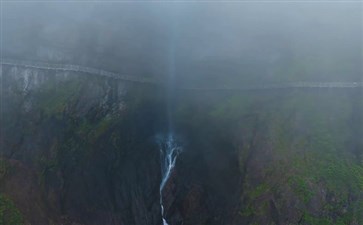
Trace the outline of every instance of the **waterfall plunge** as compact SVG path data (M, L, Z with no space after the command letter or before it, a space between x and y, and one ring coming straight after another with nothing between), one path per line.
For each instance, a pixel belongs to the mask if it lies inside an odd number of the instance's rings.
M164 209L162 193L165 186L172 172L176 162L177 157L181 151L181 147L177 142L173 134L169 133L168 135L160 139L159 146L160 144L161 166L161 175L162 177L160 185L160 199L161 211L163 223L163 225L169 225L165 219L164 214Z
M159 144L161 160L161 177L162 177L160 185L160 198L161 212L163 223L163 225L169 225L166 220L164 216L164 208L162 194L164 188L172 172L176 162L177 157L182 149L180 145L177 141L174 134L173 129L173 105L175 101L174 84L175 69L174 60L174 52L172 47L172 51L170 59L171 61L169 65L170 68L169 71L170 72L168 85L167 90L167 115L168 129L168 133L159 139Z
M161 160L161 177L162 177L160 185L160 202L163 225L169 225L165 218L163 196L162 198L162 193L167 182L172 172L176 162L177 157L182 150L181 146L177 141L174 134L173 123L173 112L175 101L175 86L176 64L176 56L175 52L177 35L176 34L176 21L172 18L171 25L171 35L169 44L168 61L168 70L169 78L168 76L167 97L167 116L168 130L166 135L159 139L159 143ZM173 8L172 11L173 18L177 17L177 12L176 8Z

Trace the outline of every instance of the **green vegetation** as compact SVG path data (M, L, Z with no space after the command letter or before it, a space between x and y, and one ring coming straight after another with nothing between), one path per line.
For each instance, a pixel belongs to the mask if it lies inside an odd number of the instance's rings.
M259 197L263 194L268 192L269 190L270 189L268 184L264 183L265 184L262 184L256 187L252 190L251 191L248 195L251 199L255 199Z
M82 205L91 212L98 210L103 210L110 206L102 204L105 198L110 198L110 193L117 192L110 182L117 182L122 179L123 167L127 165L127 157L138 157L139 153L154 146L144 140L149 140L153 133L154 120L159 117L155 110L159 107L160 101L155 100L153 95L149 94L147 89L135 89L119 100L108 101L107 98L115 98L114 92L105 97L103 93L99 96L84 100L84 91L88 93L86 80L84 84L79 85L70 83L71 87L66 88L72 90L66 94L57 91L53 92L49 91L47 95L39 94L43 96L38 100L31 113L42 112L36 127L47 127L52 126L57 129L51 129L50 138L50 147L46 149L37 156L35 163L39 172L39 182L44 190L59 188L59 182L64 182L63 191L65 195L60 194L61 201L76 192L76 197L77 204ZM58 107L48 107L47 103L53 102ZM71 191L71 185L78 185L76 191ZM35 124L30 124L26 129L31 129ZM82 108L83 104L86 104L87 109ZM84 187L77 189L81 185L88 185ZM105 190L105 186L111 188ZM123 107L118 106L123 103ZM85 192L82 188L87 189Z
M24 224L23 217L12 201L4 195L0 194L0 225L22 225Z
M0 181L9 173L10 167L9 163L5 160L1 158L0 159Z
M66 109L66 107L74 103L80 92L82 88L82 81L79 79L74 79L69 81L60 82L56 80L49 82L47 86L44 87L41 91L36 93L36 102L38 107L48 116L60 116Z
M223 149L223 156L230 154L233 159L237 159L235 176L241 180L241 190L239 216L256 224L272 214L286 213L290 210L296 212L292 217L296 221L302 218L305 225L336 224L362 224L363 206L363 166L351 149L352 135L360 128L350 126L352 115L355 109L349 94L328 92L314 93L306 91L284 91L234 93L220 94L214 98L213 94L202 97L193 95L180 97L174 117L176 121L175 127L185 134L190 142L208 142L198 154L213 167L218 160ZM69 190L73 190L75 185L78 189L79 204L93 211L105 206L99 204L104 197L108 198L110 193L117 193L117 183L124 175L123 166L129 164L127 156L145 158L145 150L153 146L148 141L164 126L165 116L160 114L160 109L165 107L164 98L157 94L150 94L152 90L141 88L134 89L120 100L115 101L115 93L103 93L83 101L94 89L88 82L75 79L70 82L50 82L47 86L35 93L31 111L11 117L14 124L7 123L6 130L23 132L20 136L32 137L36 140L41 138L48 141L32 156L40 175L40 183L46 188L57 190L61 184L66 197L72 195ZM7 198L1 196L1 217L6 225L19 223L20 214ZM1 159L0 164L0 179L7 175L10 166ZM112 188L98 195L99 191L96 187L101 189L105 186ZM7 138L15 143L21 143L18 139L11 140L14 135ZM218 188L215 182L213 188L223 190L223 186ZM14 112L18 113L17 107L14 106ZM44 131L43 136L36 136Z
M312 191L307 182L308 180L301 177L295 176L293 176L288 179L288 183L292 188L293 191L302 199L305 204L308 203L313 196L314 193Z
M303 220L306 224L313 225L325 225L334 224L332 223L336 224L338 223L334 223L331 219L327 218L325 218L315 217L309 214L304 214L303 219ZM338 224L341 225L341 224L342 223Z
M239 162L242 169L247 163L249 151L257 155L253 165L258 165L259 161L264 162L259 168L258 175L247 174L242 198L243 204L239 215L246 219L261 218L269 214L268 199L273 198L277 205L278 211L285 214L290 201L297 201L294 211L300 211L304 216L304 222L309 225L332 224L350 224L354 221L362 224L362 219L363 167L357 160L351 148L351 138L357 131L349 125L355 106L350 94L344 93L335 93L327 91L317 93L300 91L288 91L290 92L258 93L237 93L227 95L223 98L216 98L214 102L197 105L198 111L185 105L179 108L179 115L186 118L180 120L185 123L198 124L202 127L209 126L210 130L217 129L229 135L223 135L216 132L217 137L211 138L211 140L217 139L221 136L229 138L226 142L234 142L236 136L244 140L244 145L239 148ZM258 135L258 146L251 146L250 142L246 141L251 139L253 130L257 129ZM318 207L318 214L311 212L312 204ZM259 184L255 184L257 179Z

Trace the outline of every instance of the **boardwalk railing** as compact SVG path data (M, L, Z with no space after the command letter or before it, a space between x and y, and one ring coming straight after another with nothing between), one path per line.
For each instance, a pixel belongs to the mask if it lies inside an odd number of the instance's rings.
M46 70L66 71L83 73L90 74L133 82L141 83L160 84L166 84L162 81L154 78L141 77L129 75L120 74L99 69L83 66L68 64L59 64L39 62L30 61L26 61L7 59L2 59L1 62L2 65L31 68ZM295 82L279 84L267 84L255 85L236 87L230 87L226 86L222 87L207 88L199 87L179 87L179 89L194 91L207 91L250 90L278 89L297 88L363 88L363 80L358 82Z
M162 82L152 78L143 77L139 77L130 75L120 74L99 69L84 66L69 64L58 64L41 62L27 61L16 60L8 59L2 59L1 62L2 65L14 66L19 67L32 68L46 70L67 71L72 72L76 72L96 75L118 79L132 82L145 83L160 83Z
M291 83L272 84L250 85L251 86L230 87L226 86L222 87L213 87L199 88L201 87L189 88L187 87L182 89L193 91L223 91L234 90L238 91L239 90L257 90L280 89L303 88L363 88L363 82L289 82Z

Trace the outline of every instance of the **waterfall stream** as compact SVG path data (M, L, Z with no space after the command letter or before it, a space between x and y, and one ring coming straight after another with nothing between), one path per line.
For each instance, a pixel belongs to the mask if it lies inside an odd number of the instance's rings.
M160 147L161 165L161 177L162 177L160 185L160 199L161 211L163 223L163 225L169 225L166 220L164 216L164 205L163 200L162 193L167 182L172 172L176 162L177 157L181 151L182 149L175 139L174 135L170 132L167 136L160 139L159 142Z
M168 83L166 91L167 103L167 121L168 127L167 134L161 138L159 143L160 147L161 165L161 172L160 195L160 203L162 220L164 225L169 225L165 217L163 196L163 192L165 185L166 185L175 166L176 160L178 156L182 149L180 144L177 141L174 133L173 120L173 110L176 102L175 95L175 82L177 67L177 55L176 57L177 39L176 29L177 25L176 20L178 14L176 8L172 7L171 13L172 17L170 24L170 36L168 53L168 57L166 61L168 65Z

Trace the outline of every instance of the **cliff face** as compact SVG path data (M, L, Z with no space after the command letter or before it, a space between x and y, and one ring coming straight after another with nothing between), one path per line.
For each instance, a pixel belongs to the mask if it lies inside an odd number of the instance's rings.
M178 170L174 178L174 185L170 185L169 219L175 224L227 224L231 225L254 224L362 224L363 196L362 132L363 128L361 90L318 90L293 90L265 91L222 94L207 93L198 97L193 93L181 101L179 111L179 126L186 137L188 147L179 160Z
M184 150L177 160L176 166L163 192L165 216L170 225L227 225L262 224L344 224L357 225L363 223L363 195L362 133L363 129L361 89L338 90L330 89L309 90L279 90L251 91L238 93L178 92L175 98L175 128L182 141ZM53 72L49 70L27 69L11 66L3 66L2 71L1 169L0 176L1 205L6 208L2 218L5 224L19 224L21 220L26 224L85 224L156 225L161 224L159 197L160 169L159 149L155 142L155 136L166 128L165 96L162 88L72 72Z
M159 152L153 140L158 121L161 102L155 98L158 93L143 86L135 87L130 83L90 75L13 67L3 67L2 82L3 89L2 94L1 151L4 170L1 179L1 191L13 201L23 215L26 222L33 224L45 224L78 222L82 224L158 224L160 220L159 193Z

